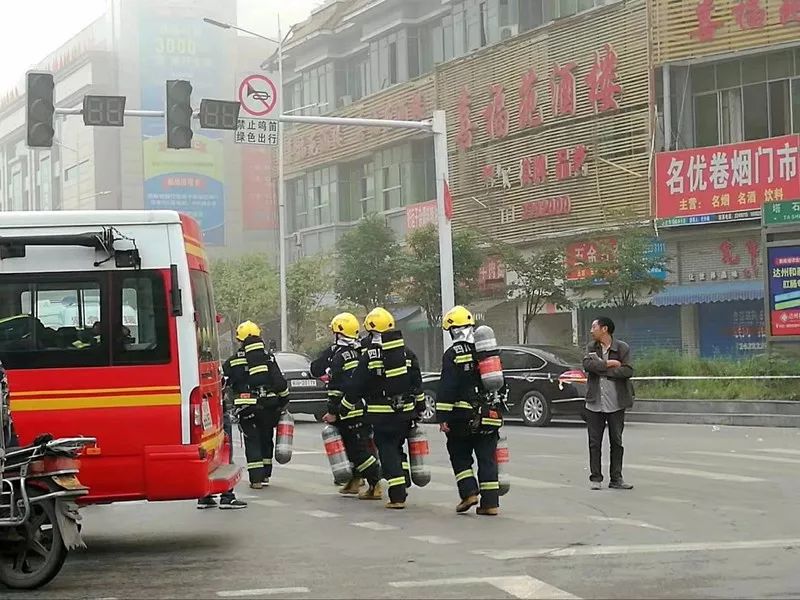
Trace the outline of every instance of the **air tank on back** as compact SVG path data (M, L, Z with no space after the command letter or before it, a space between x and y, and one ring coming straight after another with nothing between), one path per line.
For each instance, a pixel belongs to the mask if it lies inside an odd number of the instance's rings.
M484 388L489 392L494 392L498 391L503 387L504 383L503 371L494 331L491 327L485 325L481 325L474 330L474 335L476 352L476 356L478 363L478 368Z

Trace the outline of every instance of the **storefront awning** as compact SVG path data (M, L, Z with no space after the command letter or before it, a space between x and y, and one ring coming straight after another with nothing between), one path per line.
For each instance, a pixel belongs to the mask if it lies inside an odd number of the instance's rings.
M697 304L743 300L761 300L764 296L764 285L762 281L733 281L722 283L706 283L669 286L652 298L651 304L655 306L664 306Z

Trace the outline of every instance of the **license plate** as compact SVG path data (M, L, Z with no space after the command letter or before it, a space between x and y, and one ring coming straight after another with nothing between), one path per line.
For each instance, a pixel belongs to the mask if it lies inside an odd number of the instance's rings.
M317 383L315 380L308 380L302 379L304 380L292 380L290 386L300 388L307 388L316 387Z
M203 398L201 406L201 414L202 422L204 430L210 430L213 424L212 419L210 407L209 403L207 398Z
M69 490L76 490L87 489L78 479L76 475L58 475L52 477L55 483L64 489Z

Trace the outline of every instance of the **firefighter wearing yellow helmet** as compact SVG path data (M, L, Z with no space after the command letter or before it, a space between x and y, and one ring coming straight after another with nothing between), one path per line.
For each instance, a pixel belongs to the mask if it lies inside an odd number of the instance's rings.
M332 346L324 351L311 365L311 372L316 378L328 374L327 389L328 400L327 411L323 418L325 422L334 425L340 432L348 458L354 467L354 476L339 492L344 495L358 495L361 500L379 500L383 497L380 485L380 468L377 458L369 449L369 429L365 422L365 405L362 398L350 392L350 381L358 365L361 353L358 339L359 327L358 319L351 313L345 312L335 315L329 325L334 338ZM365 478L369 487L360 494Z
M484 388L478 368L478 353L475 343L475 318L468 309L462 306L456 306L445 314L442 321L442 328L449 332L454 344L444 352L436 406L437 421L447 438L447 447L461 500L455 509L460 514L481 502L476 513L491 516L498 514L500 488L496 452L499 435L498 431L502 421L496 402L497 396ZM473 454L477 460L478 468L477 481L473 470Z
M415 420L424 409L424 396L422 392L422 378L417 357L405 344L402 333L396 326L395 318L384 308L378 307L369 312L364 321L364 327L369 334L366 347L352 380L353 394L365 398L367 422L373 426L375 442L378 449L383 475L387 482L389 501L385 507L392 509L404 509L407 497L407 486L410 482L406 476L407 460L403 451L403 446Z

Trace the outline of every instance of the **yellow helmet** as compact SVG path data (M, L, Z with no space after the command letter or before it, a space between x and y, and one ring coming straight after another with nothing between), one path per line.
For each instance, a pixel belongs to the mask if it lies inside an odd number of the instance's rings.
M261 330L256 324L251 321L245 321L238 326L236 332L236 337L238 341L243 341L251 336L261 336Z
M359 323L356 317L352 313L346 312L335 315L330 324L330 328L333 333L337 333L349 338L353 339L357 338L359 331Z
M395 324L394 317L385 309L381 307L377 307L370 312L366 317L364 322L364 326L367 331L382 333L395 329Z
M443 330L448 330L452 327L475 326L475 321L471 312L464 307L459 305L454 307L444 315L442 323Z

